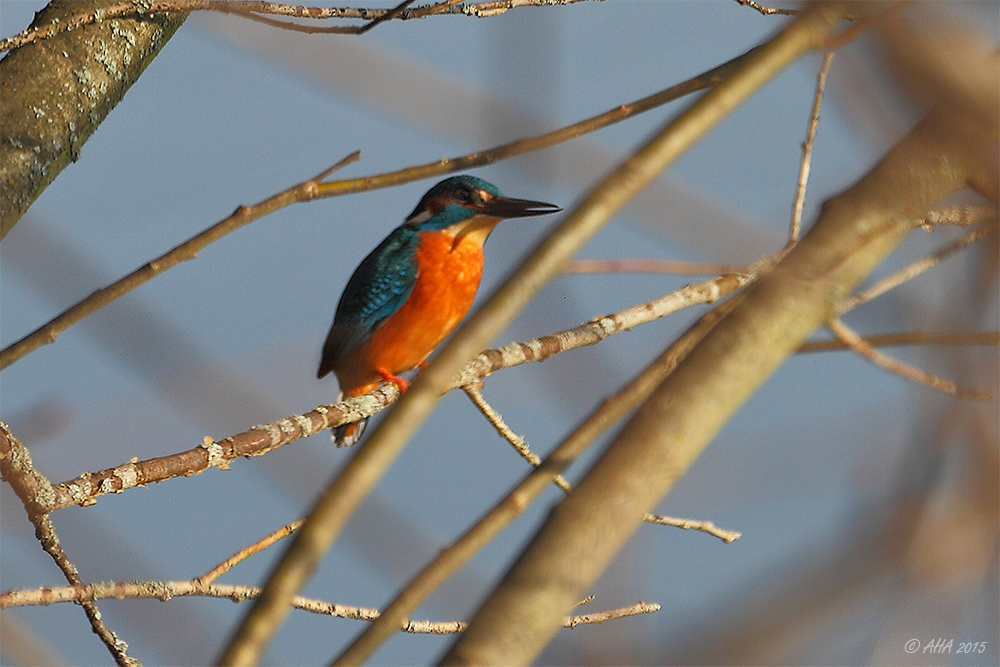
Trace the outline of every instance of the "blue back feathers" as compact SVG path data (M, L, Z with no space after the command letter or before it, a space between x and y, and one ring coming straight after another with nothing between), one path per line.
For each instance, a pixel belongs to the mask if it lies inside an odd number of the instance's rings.
M351 277L339 301L333 323L324 347L321 366L317 375L321 377L331 370L336 360L358 348L408 299L416 282L417 266L414 258L419 240L419 231L404 225L397 228L364 259Z

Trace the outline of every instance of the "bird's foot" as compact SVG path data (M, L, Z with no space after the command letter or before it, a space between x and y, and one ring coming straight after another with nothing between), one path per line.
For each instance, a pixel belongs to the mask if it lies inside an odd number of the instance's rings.
M401 378L390 373L386 370L382 368L377 368L376 371L382 378L386 382L393 384L398 388L401 394L406 392L409 386L409 382Z

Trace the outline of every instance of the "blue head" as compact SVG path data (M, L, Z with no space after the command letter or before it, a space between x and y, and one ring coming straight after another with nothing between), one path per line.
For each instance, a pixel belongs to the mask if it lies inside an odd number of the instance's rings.
M542 202L504 197L497 187L479 178L468 175L460 175L443 180L431 188L422 198L405 222L407 227L421 231L441 230L463 222L477 215L499 219L541 215L560 211L560 207Z

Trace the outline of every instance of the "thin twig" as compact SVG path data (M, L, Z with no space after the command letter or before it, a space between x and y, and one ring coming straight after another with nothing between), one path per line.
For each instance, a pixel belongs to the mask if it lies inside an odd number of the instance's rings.
M524 438L514 432L481 393L480 383L463 386L463 389L473 403L501 436L511 444L522 458L526 460L533 468L538 468L542 461L532 450ZM552 481L562 490L568 494L572 488L569 482L561 474L553 475Z
M532 467L538 468L542 461L531 449L523 437L515 433L482 394L479 383L464 386L463 389L479 410L503 438L509 442ZM742 536L740 532L719 528L712 521L695 520L654 514L646 512L643 521L655 524L702 531L719 538L728 543L738 540ZM572 490L572 486L561 474L553 475L552 481L565 493L569 494Z
M714 275L745 272L746 267L726 264L646 259L582 259L569 262L563 270L564 274L591 273L618 273L633 272L696 275Z
M203 585L211 584L220 576L251 556L267 548L273 544L296 531L304 523L302 518L285 525L263 538L239 551L202 576L196 578L195 581Z
M801 222L807 186L811 168L811 163L814 141L818 126L827 77L834 55L834 51L828 51L825 55L817 79L817 84L809 123L806 138L802 145L802 157L794 202L788 242L789 246L795 244L799 239L801 228Z
M753 9L766 16L769 15L794 15L798 14L800 10L794 9L786 9L766 7L758 3L754 0L734 0L739 4Z
M862 339L871 347L926 345L953 346L1000 346L1000 332L948 333L929 333L918 331L866 336ZM842 350L851 346L841 340L808 341L798 348L797 353L805 353Z
M697 530L721 539L724 543L731 543L738 540L743 536L740 532L719 527L709 520L697 520L645 513L643 518L644 522L675 527L687 530Z
M844 300L838 310L838 314L843 314L863 303L870 301L914 278L931 268L939 264L950 256L967 247L988 233L995 230L995 227L983 226L974 229L956 241L942 248L934 253L911 264Z
M960 387L953 382L939 377L904 363L880 352L867 343L864 339L838 317L829 319L828 325L835 335L860 355L875 364L902 377L959 398L978 400L994 400L996 396L994 392L977 389L968 389Z
M652 613L660 610L660 605L655 603L648 603L640 602L629 607L592 614L586 614L577 616L567 617L563 622L563 627L572 628L582 624L599 623L624 617L642 614Z

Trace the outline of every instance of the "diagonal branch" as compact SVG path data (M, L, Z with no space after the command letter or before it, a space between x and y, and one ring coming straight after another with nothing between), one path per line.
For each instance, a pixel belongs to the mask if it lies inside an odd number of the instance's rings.
M475 314L460 327L355 455L322 492L308 519L272 572L265 589L230 640L220 660L221 664L256 664L286 616L291 598L301 589L362 499L368 494L433 409L450 378L510 322L578 249L595 235L609 219L713 127L797 57L814 46L817 35L824 36L840 16L835 12L824 10L808 14L771 41L754 50L732 74L660 130L646 144L597 184Z
M115 467L83 475L55 486L45 511L53 511L73 505L91 505L100 496L177 477L188 477L214 467L225 469L237 458L263 455L277 448L326 429L366 418L386 408L398 399L399 393L395 385L387 384L364 396L349 398L338 404L320 406L305 414L288 416L275 422L255 426L247 431L216 441L208 437L198 446L189 450L141 461L130 461ZM685 287L649 302L633 306L615 314L601 317L572 329L482 352L465 367L447 386L452 389L474 382L502 369L530 362L540 362L562 352L596 344L607 337L662 317L689 306L712 302L748 283L753 274L730 274Z
M675 369L678 364L732 306L731 300L705 315L662 354L614 395L603 401L531 472L459 539L442 551L411 580L383 612L380 618L362 633L334 662L338 665L359 665L366 660L405 623L406 617L450 576L460 568L521 514L542 492L554 477L570 466L599 436L648 398L657 385Z
M496 430L500 436L507 440L532 467L537 468L542 464L541 458L533 452L523 437L515 433L496 410L483 396L479 385L472 384L462 387L473 403ZM727 543L732 543L741 537L740 532L720 528L711 521L688 519L647 513L643 517L644 521L652 524L676 527L688 530L698 530L718 538ZM556 474L551 478L554 484L568 495L572 490L572 485L562 474Z
M651 95L565 127L538 136L507 143L479 152L376 175L327 183L320 182L330 170L252 206L239 206L233 214L111 285L99 290L16 342L0 351L0 371L40 346L53 342L60 333L87 315L108 304L162 272L186 260L192 259L206 246L250 222L290 204L317 198L343 195L396 185L491 163L561 143L646 111L693 92L714 86L721 81L750 54L753 50L704 73ZM341 167L357 158L357 154L353 154L331 169Z
M547 643L564 609L591 587L640 523L643 513L660 501L736 411L796 348L832 315L840 302L921 222L924 212L938 201L976 179L996 182L996 130L948 107L928 116L853 187L826 203L816 224L774 269L737 297L737 307L689 354L629 422L568 498L553 510L546 522L443 659L443 664L530 664ZM829 5L812 6L815 13L832 11Z
M0 240L8 233L36 199L70 162L77 159L84 144L122 98L187 17L186 12L170 12L151 17L147 14L81 27L79 34L60 34L44 44L31 44L10 53L0 61L0 81L3 87L3 103L0 107ZM88 2L53 2L36 15L31 27L56 26L88 6L98 12L110 2L92 0Z
M880 352L864 341L862 337L838 317L832 317L827 324L839 339L861 356L876 365L895 374L915 382L954 396L958 398L988 401L994 400L997 396L994 392L977 389L966 389L954 383L909 365Z

